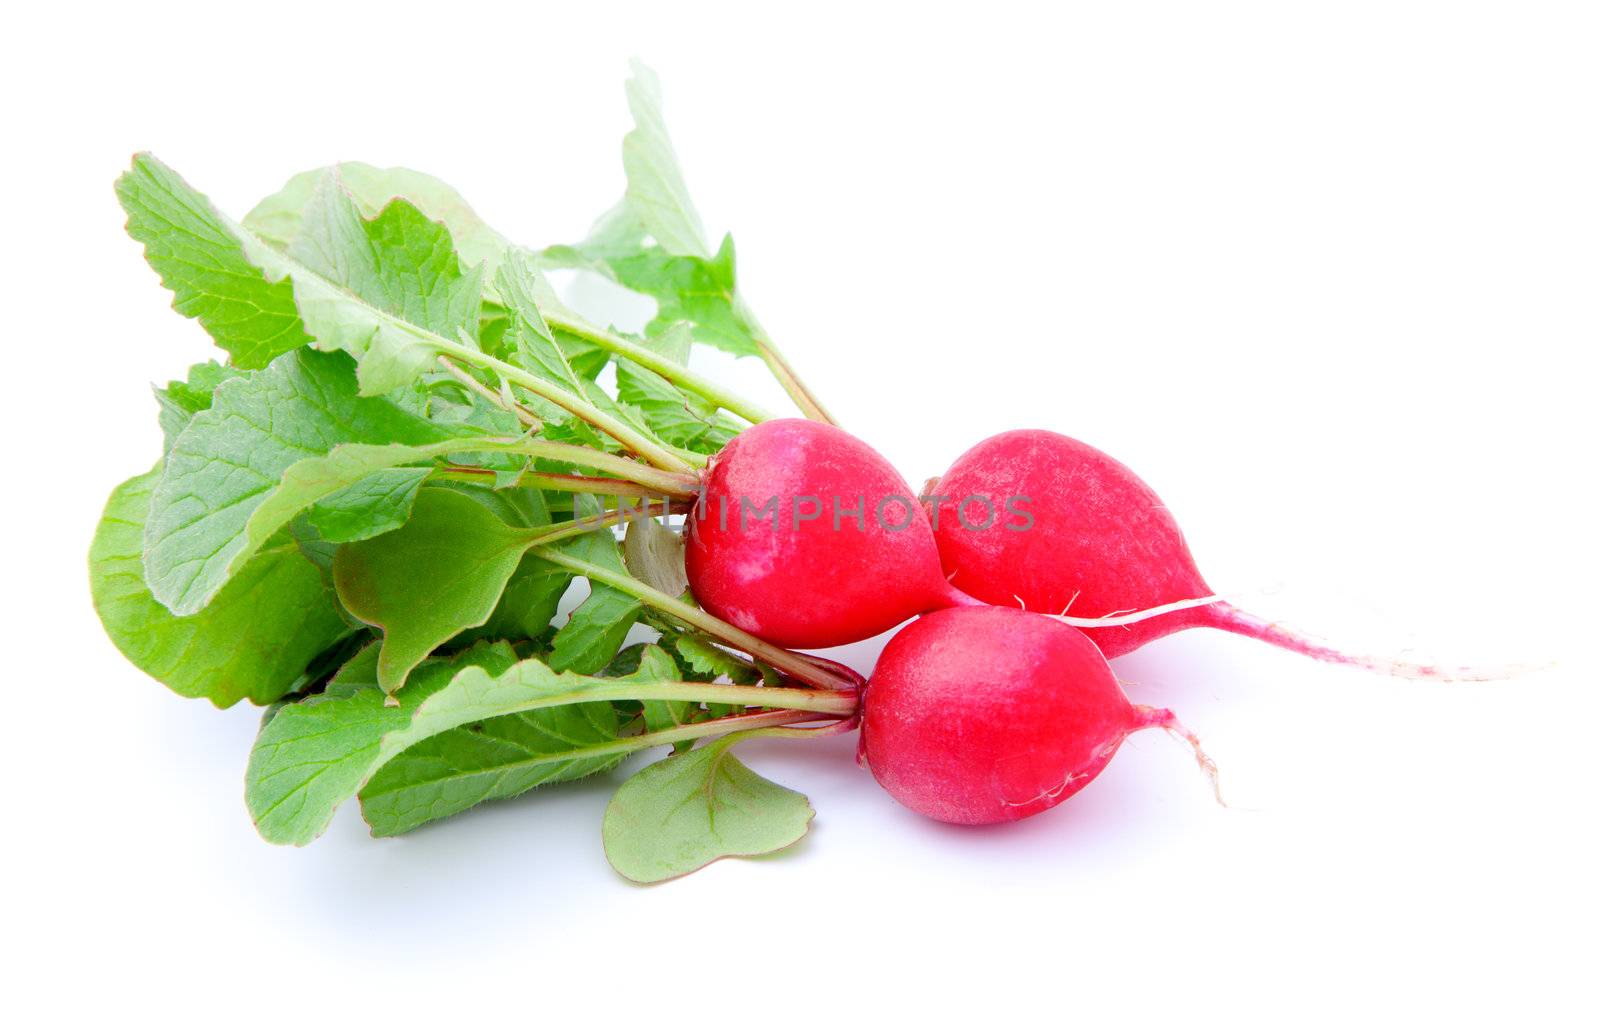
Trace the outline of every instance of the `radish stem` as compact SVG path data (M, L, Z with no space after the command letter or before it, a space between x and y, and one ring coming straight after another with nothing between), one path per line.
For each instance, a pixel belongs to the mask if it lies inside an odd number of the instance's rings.
M749 327L759 355L790 398L807 418L838 427L837 422L800 378L756 319L742 297L735 297L734 314Z
M516 416L519 422L525 427L536 430L542 427L542 421L528 408L485 385L446 356L441 355L437 358L442 366L466 387Z
M783 672L818 688L836 690L852 689L856 683L799 655L771 644L698 608L666 594L632 577L547 548L534 547L529 552L579 575L629 594L662 612L683 621L708 634L716 641L743 651Z
M465 346L454 346L444 355L490 370L501 378L555 404L595 427L660 469L672 472L692 472L692 466L673 452L623 421L557 385L481 351Z
M548 324L555 329L608 350L649 369L684 389L700 396L715 406L726 409L752 423L760 423L775 417L769 411L668 358L630 341L604 328L597 327L578 318L552 313L545 316Z
M633 683L620 681L600 686L589 686L566 695L548 697L540 701L542 706L572 705L581 703L627 701L668 701L796 710L838 717L850 717L857 711L858 697L854 691L760 687L715 683L680 682Z
M666 470L620 456L583 446L534 438L506 441L503 451L599 470L638 484L657 493L690 497L699 493L700 479L693 469Z
M582 518L535 528L537 534L527 546L532 547L559 542L568 538L590 532L627 520L650 514L672 514L692 510L692 504L658 500L626 506Z
M659 497L672 493L630 481L577 474L567 474L532 471L524 471L518 475L512 486L535 489L627 498L640 498ZM439 478L484 485L495 485L498 481L498 474L493 470L477 467L451 465L438 468L435 473Z

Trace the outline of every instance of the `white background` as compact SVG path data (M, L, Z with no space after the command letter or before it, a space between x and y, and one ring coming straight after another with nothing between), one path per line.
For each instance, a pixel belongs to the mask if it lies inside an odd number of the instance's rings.
M1594 392L1600 297L1600 32L1589 4L1075 4L1060 12L982 4L878 14L857 3L838 8L561 11L455 3L14 9L4 42L6 371L4 865L9 995L43 1011L82 1001L143 999L169 1012L419 1007L837 1012L877 1002L911 1014L934 1004L1017 1012L1569 1011L1593 1006L1596 887ZM943 828L903 810L852 765L853 740L750 748L756 768L811 795L820 816L803 844L770 861L727 861L658 889L628 887L605 866L597 828L613 777L482 809L397 841L369 840L353 808L303 851L258 842L240 797L256 712L180 700L124 663L98 629L87 596L85 549L105 495L160 450L149 387L210 354L201 328L178 317L122 227L110 185L134 149L151 148L236 215L297 171L346 157L431 171L454 184L503 232L530 245L573 239L620 193L626 57L638 54L661 72L676 143L708 225L736 230L750 302L835 413L919 483L981 437L1015 426L1048 426L1097 444L1135 467L1175 509L1212 584L1244 605L1363 649L1485 664L1558 660L1556 668L1493 686L1425 686L1312 663L1231 635L1185 632L1118 662L1136 700L1172 707L1207 740L1235 807L1217 808L1182 747L1153 732L1134 737L1099 781L1060 809L1006 829ZM702 366L780 399L757 365L707 356ZM866 670L878 643L843 654Z

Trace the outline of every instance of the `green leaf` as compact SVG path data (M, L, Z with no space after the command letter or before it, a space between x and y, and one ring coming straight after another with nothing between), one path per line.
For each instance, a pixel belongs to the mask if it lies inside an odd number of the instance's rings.
M696 711L696 704L687 701L665 700L649 700L642 702L642 715L647 732L658 732L690 722ZM671 656L661 646L644 644L641 648L640 662L634 673L641 680L664 682L682 681L684 677ZM690 740L674 744L675 751L687 751L694 743Z
M695 340L738 356L757 355L758 331L744 309L737 290L734 246L731 236L725 237L714 258L671 256L659 248L645 248L631 255L614 257L607 260L616 279L624 286L655 298L658 313L646 327L647 334L658 335L676 322L687 322Z
M709 680L725 677L737 684L750 684L759 680L765 675L757 665L737 657L694 635L676 635L672 640L672 649L688 670Z
M152 498L146 532L145 576L156 598L179 616L199 611L273 534L302 510L374 472L465 449L499 447L504 440L475 435L452 438L452 431L407 411L385 398L358 398L349 358L300 350L247 377L231 379L218 386L211 408L195 416L174 444Z
M597 272L628 288L654 298L658 311L645 328L648 335L659 336L678 323L688 326L692 339L738 356L757 355L760 331L746 310L737 290L735 250L731 236L725 237L715 257L673 255L659 245L649 244L642 233L618 230L615 211L595 224L588 239L576 245L550 247L539 253L540 262L550 268L573 268Z
M449 231L459 258L467 265L483 264L485 278L492 278L510 242L484 222L457 191L434 176L400 167L382 168L359 162L345 162L295 175L275 194L263 200L244 217L243 224L279 247L289 248L301 233L306 208L321 182L333 171L364 216L373 219L395 198L404 199L429 219L443 223Z
M385 692L393 693L434 649L462 631L488 621L533 535L526 529L509 526L470 496L448 488L426 488L416 498L410 520L402 527L367 541L341 546L335 557L334 572L339 597L351 615L383 630L384 638L378 664L378 683Z
M358 359L362 395L377 395L409 383L433 366L436 355L459 345L457 336L476 334L483 265L462 271L448 230L403 201L393 201L372 221L365 220L332 173L325 174L303 210L292 248L282 250L252 230L225 217L164 164L143 153L118 183L118 194L129 213L129 232L145 245L148 259L176 295L175 308L201 321L239 367L256 368L309 341L321 350L344 350Z
M508 330L513 346L511 358L513 362L554 385L589 402L591 383L575 369L568 353L580 355L592 348L589 344L570 339L558 339L547 324L541 308L558 303L530 253L517 248L509 250L495 280L511 322ZM570 439L594 446L600 442L591 427L574 418L572 414L542 399L531 397L530 401L541 419L570 431Z
M359 652L344 663L330 680L329 687L336 685L347 685L377 689L377 662L382 643L375 639L362 647ZM493 673L499 673L502 669L490 668Z
M626 86L627 101L636 126L623 141L623 159L627 182L626 201L641 223L669 254L709 257L700 218L693 206L665 125L659 80L652 70L636 60L631 63L632 75Z
M190 188L176 173L149 154L140 154L116 183L116 195L128 215L127 232L145 247L145 257L174 296L174 309L199 321L240 368L261 368L282 353L308 343L289 281L268 281L246 251L253 239L214 208L206 197Z
M552 521L542 491L518 487L487 488L469 484L456 486L452 489L473 499L509 526L525 528L546 525ZM515 480L516 472L503 474L508 482ZM494 458L491 454L480 458Z
M558 609L561 598L573 579L570 574L542 559L525 556L508 582L501 598L487 622L477 629L469 629L463 636L474 638L517 640L540 638L548 628Z
M159 407L159 421L164 437L164 452L170 449L180 433L194 415L209 408L217 385L230 378L243 376L248 373L211 361L190 366L186 381L171 381L166 388L156 388L155 393Z
M814 812L805 796L758 776L729 752L741 735L731 735L689 752L674 755L643 769L618 788L606 810L601 831L608 860L621 875L638 883L653 883L684 875L722 857L760 855L777 851L798 841L806 832Z
M451 347L456 336L476 334L482 287L482 266L462 270L447 229L402 200L391 201L375 219L366 220L332 171L321 181L303 212L301 230L285 258L262 258L259 263L272 275L287 274L294 279L296 299L307 328L321 350L342 350L357 358L362 395L375 395L405 385L433 368L440 351Z
M694 340L739 356L757 355L760 330L746 310L737 292L734 249L731 237L726 237L714 256L706 241L704 229L690 199L664 123L659 83L651 70L635 61L626 94L636 127L624 138L623 155L627 186L623 202L599 218L582 244L547 248L540 258L551 267L581 268L599 272L627 287L655 298L658 312L645 331L656 336L678 321L690 324Z
M376 773L360 792L362 812L375 836L392 836L473 807L483 801L513 797L541 785L582 778L612 768L632 750L618 743L617 712L610 703L587 703L518 713L475 722L437 734L404 751ZM639 667L624 680L650 683L679 680L671 658L652 646L644 652ZM646 708L666 705L651 701Z
M260 834L271 843L306 844L324 832L339 804L353 795L382 763L384 734L403 731L411 724L416 706L450 681L460 667L449 661L433 661L419 669L411 684L400 693L400 708L386 707L383 691L358 679L364 664L376 661L376 651L358 655L321 694L283 705L260 729L246 771L246 802Z
M592 583L589 595L557 633L550 658L551 667L592 673L604 666L618 651L641 612L642 604L632 596L607 586ZM608 528L572 538L561 545L562 552L614 571L625 572L626 568L617 542ZM584 517L601 512L599 500L586 495L573 497L575 511Z
M444 731L493 718L535 710L623 698L634 680L557 673L537 658L519 662L498 675L479 665L463 667L450 659L426 662L398 694L399 707L386 707L381 689L356 681L335 681L321 694L283 706L262 729L252 751L246 777L246 800L261 836L273 843L306 844L324 831L340 803L357 793L380 768L409 748Z
M112 493L90 547L91 598L106 630L119 650L135 665L184 697L205 698L224 708L246 697L259 705L278 699L296 685L307 665L348 630L320 571L289 541L273 542L252 560L228 589L197 614L177 618L155 600L144 583L141 561L142 539L151 493L159 478L159 469L123 483Z
M680 389L658 374L632 361L619 359L616 366L619 398L624 403L638 409L650 431L675 446L705 453L715 453L740 432L739 428L701 397ZM654 341L646 343L681 363L686 363L691 327L679 321Z
M318 501L308 512L308 521L322 540L335 543L347 543L367 540L402 526L410 516L412 505L423 482L432 472L430 467L386 468L363 477L350 486Z

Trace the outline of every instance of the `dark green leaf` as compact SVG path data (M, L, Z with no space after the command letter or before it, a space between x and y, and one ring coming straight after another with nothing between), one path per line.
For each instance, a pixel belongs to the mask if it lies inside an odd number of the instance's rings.
M334 543L346 543L366 540L402 526L409 517L413 503L422 484L432 471L429 467L386 468L357 480L354 484L317 502L308 512L308 520L323 540Z
M546 632L558 609L562 596L573 579L570 574L541 559L525 556L508 582L499 602L486 623L463 634L465 638L519 640L540 638Z
M588 596L557 634L550 660L551 666L558 669L593 672L603 667L618 651L640 614L642 605L632 596L610 587L594 584ZM617 572L625 572L626 568L618 545L610 530L606 529L572 538L560 545L563 552ZM590 496L579 496L573 500L582 516L600 512L599 502Z
M489 620L531 537L527 530L508 526L469 496L449 488L425 488L416 498L410 520L402 527L367 541L342 545L335 558L334 574L340 599L352 615L385 632L378 664L379 685L390 694L404 684L409 673L438 646L467 629Z
M383 693L377 686L339 677L324 693L284 706L260 731L246 776L246 799L261 835L273 843L305 844L323 832L339 804L359 791L376 772L407 749L443 732L499 716L620 698L637 680L556 673L538 659L523 660L496 675L504 651L494 650L498 662L463 667L459 661L435 660L424 664L398 694L399 707L385 707ZM467 654L492 652L478 647Z
M616 713L610 703L588 703L548 708L486 719L434 735L401 753L375 773L360 793L363 814L376 836L399 835L422 824L461 812L483 801L512 797L538 786L581 778L614 767L630 750L616 744L618 733ZM679 675L668 656L652 647L625 680L644 682L676 681Z

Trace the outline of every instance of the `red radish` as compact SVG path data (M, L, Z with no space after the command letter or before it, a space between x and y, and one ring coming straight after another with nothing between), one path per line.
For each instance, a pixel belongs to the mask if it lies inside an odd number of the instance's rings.
M1044 616L998 606L947 609L923 616L896 634L885 647L865 691L860 755L878 782L899 802L926 816L946 822L973 825L1019 820L1046 810L1079 791L1100 773L1129 733L1151 727L1162 727L1189 741L1213 782L1216 770L1169 710L1130 704L1097 646L1075 629Z
M868 445L836 427L804 419L778 419L743 431L711 459L697 509L689 520L686 561L689 584L701 606L719 618L771 642L797 648L834 646L873 636L918 613L974 600L953 589L944 579L930 524L903 478Z
M986 603L1024 607L1029 611L1111 621L1111 616L1214 595L1197 568L1177 523L1155 493L1123 464L1082 442L1045 430L1017 430L991 437L964 453L923 498L936 517L936 539L949 581ZM1218 600L1131 623L1088 628L1087 635L1112 659L1169 633L1196 626L1208 626L1242 634L1315 658L1418 678L1471 678L1479 675L1349 654L1326 647ZM1008 499L1027 498L1011 504L1031 517L1031 527L1021 529L1021 516L1003 511ZM982 529L984 501L998 506L998 518ZM968 504L967 526L954 516L960 505Z

